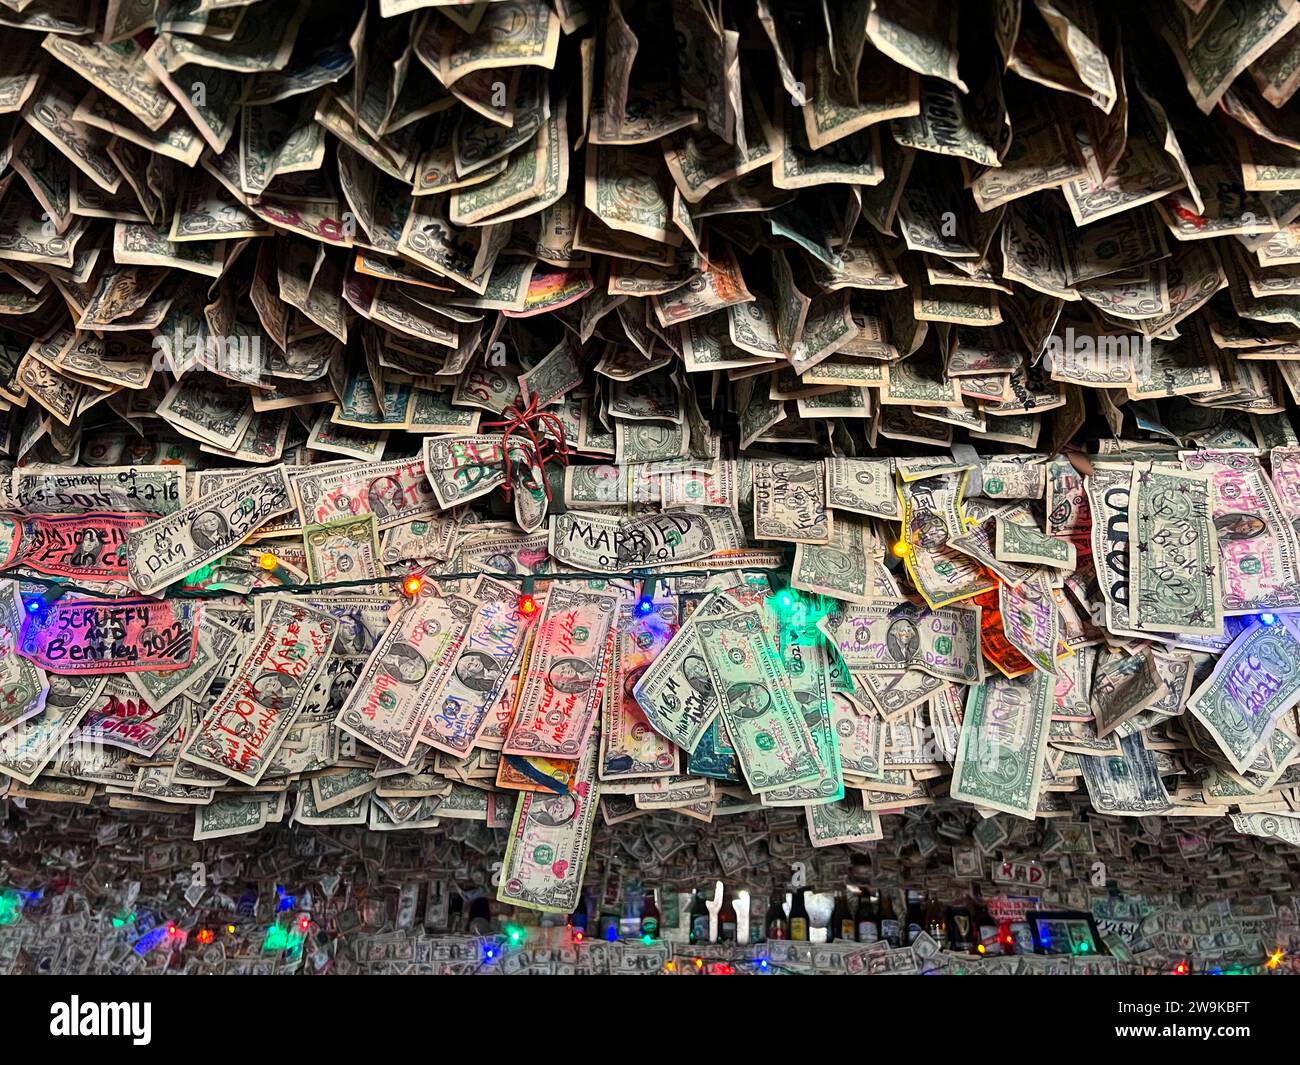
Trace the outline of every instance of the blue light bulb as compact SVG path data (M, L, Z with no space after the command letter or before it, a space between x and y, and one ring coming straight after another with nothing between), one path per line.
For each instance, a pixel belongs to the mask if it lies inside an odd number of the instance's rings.
M654 606L653 601L647 598L643 598L637 601L635 608L635 613L639 616L646 616L653 612Z
M1259 615L1259 621L1264 625L1269 627L1276 626L1280 620L1277 614L1273 613L1263 613Z

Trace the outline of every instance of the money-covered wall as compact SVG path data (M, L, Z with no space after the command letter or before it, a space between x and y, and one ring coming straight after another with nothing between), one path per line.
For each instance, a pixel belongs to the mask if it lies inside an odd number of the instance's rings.
M1235 927L1290 913L1300 819L1300 168L1300 5L1290 0L1161 0L1136 6L1049 0L628 0L135 2L0 1L0 692L3 948L76 934L74 968L154 964L129 924L131 874L85 851L85 828L106 848L186 838L217 864L246 853L260 881L347 903L427 879L401 856L462 846L501 864L480 887L491 914L570 916L618 876L670 893L761 875L763 896L814 870L813 892L841 891L862 859L873 877L955 902L970 891L906 864L914 856L977 881L1066 861L1046 901L1153 921L1128 954L1258 962L1282 935ZM181 866L150 897L187 943L228 886ZM394 930L369 913L331 936L326 963L361 964L355 945ZM871 952L870 966L913 972L915 947ZM678 870L656 841L701 864Z
M1224 824L1181 818L1083 823L1066 819L981 821L956 809L916 810L883 816L886 841L813 848L795 811L750 811L721 816L711 823L659 813L596 828L581 895L591 921L515 907L478 908L500 882L506 833L465 818L420 831L271 825L261 834L195 842L174 817L144 813L126 822L111 811L34 804L11 811L0 833L0 973L276 973L302 975L365 973L595 973L717 975L975 973L1169 974L1180 966L1195 973L1286 973L1300 954L1300 909L1294 904L1286 845L1232 832ZM1004 937L1029 910L1067 909L1092 913L1109 954L1041 956L991 940L985 954L957 950L926 932L903 948L826 938L836 891L895 897L900 915L908 889L949 901L978 897ZM737 942L691 942L689 913L692 890L713 894L719 881L736 904L748 897ZM793 885L806 892L811 941L775 940L766 935L768 908ZM636 932L606 937L644 890L660 902L660 932L648 941Z

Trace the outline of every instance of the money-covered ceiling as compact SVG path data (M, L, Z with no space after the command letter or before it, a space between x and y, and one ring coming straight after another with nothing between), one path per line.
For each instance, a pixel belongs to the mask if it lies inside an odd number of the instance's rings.
M727 2L304 2L0 0L0 439L13 467L1 500L0 794L192 816L197 839L258 830L270 820L428 829L447 817L512 825L500 898L537 909L573 909L594 824L672 810L703 820L765 806L803 809L813 844L866 843L888 834L888 811L957 804L1021 817L1228 816L1235 830L1300 844L1300 443L1291 418L1300 389L1300 4L1296 0ZM379 782L399 777L419 801L393 801Z

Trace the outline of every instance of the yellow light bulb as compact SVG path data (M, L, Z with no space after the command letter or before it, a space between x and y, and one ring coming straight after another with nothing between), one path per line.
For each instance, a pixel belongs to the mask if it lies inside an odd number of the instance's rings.
M270 552L263 552L258 559L258 564L260 568L266 571L273 571L280 564L276 555Z
M909 544L905 540L900 540L891 547L894 555L901 558L906 557L910 550Z

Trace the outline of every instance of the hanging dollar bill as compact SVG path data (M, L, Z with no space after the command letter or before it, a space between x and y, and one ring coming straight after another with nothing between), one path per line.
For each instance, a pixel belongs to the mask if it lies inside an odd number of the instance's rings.
M334 719L337 726L401 765L409 764L424 722L435 707L435 695L456 662L474 612L473 603L459 596L422 596L394 619L371 653L348 698Z
M43 712L0 734L0 772L25 784L31 784L64 745L86 712L98 697L107 681L105 677L53 675L49 681L49 689Z
M12 492L20 509L30 513L60 514L72 511L137 512L164 515L180 510L184 502L185 470L178 466L107 466L91 468L59 467L18 467L13 472Z
M992 677L985 684L971 688L964 714L950 794L961 801L1031 819L1035 818L1044 768L1044 753L1048 735L1048 720L1053 702L1053 681L1048 674L1037 670L1017 678Z
M596 777L598 735L594 730L587 739L572 786L566 793L528 792L521 795L515 807L496 896L499 902L551 913L570 914L577 907L582 887L595 816L599 806L599 787Z
M176 669L188 666L195 656L202 607L196 602L172 599L163 601L147 599L98 600L65 598L25 616L18 652L52 673L98 674Z
M420 741L460 758L467 757L503 692L520 659L535 619L520 612L518 589L486 576L480 576L467 595L476 608L461 649L440 688L429 697L430 709L421 726Z
M116 514L95 512L86 514L26 518L22 524L23 564L40 573L82 581L126 581L129 575L126 546L129 534L152 521L152 514Z
M689 562L720 552L739 549L745 541L738 520L728 510L696 513L677 511L623 520L574 511L551 516L548 547L553 557L579 569L597 572L619 571L637 567Z
M246 784L258 784L303 707L332 650L339 625L337 619L283 596L274 598L266 622L258 628L252 644L229 681L182 752L184 759Z
M1094 808L1103 813L1122 816L1146 816L1167 813L1172 805L1157 768L1154 753L1144 746L1139 735L1121 738L1121 754L1090 756L1081 759L1085 783Z
M867 842L883 839L883 831L878 815L863 808L861 791L854 790L847 793L841 798L828 803L807 806L806 811L809 837L814 848L838 844Z
M425 464L418 459L401 459L386 462L342 464L345 468L325 466L317 470L296 471L291 481L304 524L321 524L336 518L373 514L381 531L414 519L434 517L439 505L425 476Z
M1210 475L1138 464L1133 468L1128 519L1130 542L1129 575L1132 627L1139 630L1214 635L1223 631L1223 612L1218 567L1217 540L1212 523L1213 487Z
M696 626L719 701L722 718L751 791L761 793L798 784L810 784L822 776L816 749L778 654L763 625L759 611L734 609L719 617L699 617Z
M707 616L722 616L735 607L719 592L701 603L678 629L633 686L633 695L655 731L689 753L695 752L706 730L718 715L720 706L713 679L697 629L698 621Z
M678 758L675 746L652 728L634 695L634 688L671 638L676 628L676 608L673 602L652 600L652 608L647 614L628 602L621 606L615 628L612 675L601 717L601 741L598 775L603 782L628 777L632 778L670 775L678 771Z
M832 609L817 623L850 671L895 671L916 668L940 678L971 684L980 682L984 675L980 646L980 608L959 605L932 610L919 609L907 601L882 599L867 605L848 604Z
M610 639L618 606L617 594L596 588L557 584L548 590L545 604L534 635L517 698L514 720L503 747L504 753L576 759L598 717L607 677Z
M820 775L815 783L774 790L763 794L763 804L774 806L803 805L807 806L835 802L844 798L844 782L837 733L832 713L829 666L825 646L821 643L806 644L795 640L785 640L780 653L805 725L815 744Z
M1189 711L1203 724L1237 772L1245 772L1266 744L1280 716L1300 699L1300 623L1284 614L1275 625L1253 624L1243 631L1221 656L1208 678L1194 690L1187 703Z
M129 577L136 588L148 595L172 584L246 540L271 519L290 510L292 502L283 466L275 466L252 474L184 509L168 515L129 533L127 544Z
M321 525L305 524L303 531L309 577L312 583L326 583L372 579L383 575L383 567L379 559L379 542L375 515L371 513L357 518L338 519Z
M19 644L24 614L22 603L16 584L10 583L8 589L0 593L0 720L0 733L4 733L22 722L39 714L45 709L50 682L42 671L19 653Z

